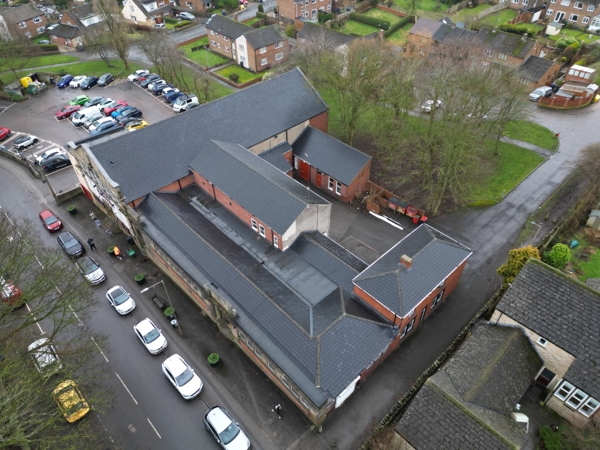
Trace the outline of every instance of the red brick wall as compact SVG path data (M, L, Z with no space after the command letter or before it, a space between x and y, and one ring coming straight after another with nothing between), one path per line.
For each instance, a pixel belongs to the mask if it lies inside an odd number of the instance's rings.
M277 3L278 13L283 16L287 18L294 19L296 18L296 5L293 0L278 0Z
M19 23L11 24L7 24L8 27L14 31L17 35L21 36L25 36L25 32L29 32L32 38L39 35L37 28L42 27L47 27L47 20L45 15L40 10L40 16L41 22L37 23L33 23L33 18L25 21L26 27L22 28L19 27Z
M321 173L321 183L318 184L317 174L318 168L313 166L310 167L310 173L309 177L311 184L312 184L318 187L322 190L346 203L350 202L354 198L354 194L358 191L361 191L365 188L370 176L370 168L371 162L369 162L351 183L349 186L342 183L340 195L336 193L336 186L337 180L333 178L334 186L333 184L333 189L329 189L329 182L330 176L326 173Z
M210 30L206 30L209 42L209 46L211 50L224 56L228 58L233 59L232 47L233 43L229 38L220 34L219 34L218 38L214 31ZM228 51L225 51L227 47Z
M345 201L349 202L354 198L354 194L358 191L362 191L364 190L369 179L370 175L371 159L369 161L357 176L350 184L347 189L348 195Z
M194 183L194 179L193 175L189 175L166 186L157 190L159 192L176 192Z
M328 111L326 111L322 113L309 119L309 124L315 128L325 133L329 132L328 131Z
M274 65L282 62L287 59L289 52L289 47L287 37L283 42L283 47L275 49L275 44L267 46L267 50L266 53L260 53L260 49L255 49L247 42L249 59L248 61L250 69L255 72L259 72L265 70ZM278 53L283 53L284 55L283 59L277 60L275 58ZM261 65L261 60L267 57L267 62L265 65Z
M68 46L73 47L77 44L75 39L70 40L68 44L66 38L52 35L49 35L51 42L51 43L55 44Z
M354 284L353 289L355 294L374 309L378 312L390 322L393 323L396 316L395 314L380 303L359 287Z

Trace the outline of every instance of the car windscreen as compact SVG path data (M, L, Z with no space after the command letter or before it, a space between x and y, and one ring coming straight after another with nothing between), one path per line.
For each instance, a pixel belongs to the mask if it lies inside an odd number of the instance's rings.
M188 369L186 368L180 375L176 377L176 381L178 386L182 386L189 382L193 377L193 373Z
M236 438L240 431L240 430L236 423L232 421L228 427L219 434L220 438L224 445L228 444Z
M98 269L99 267L91 258L87 257L85 257L78 261L77 263L85 275L91 274L92 273Z
M44 218L44 223L47 225L51 225L57 222L58 221L55 216L52 215Z
M65 246L68 249L76 246L79 245L78 241L71 236L66 235L68 236L64 236L60 239L62 239Z
M120 289L119 290L113 291L111 295L115 304L115 305L119 305L125 302L129 299L129 295L124 291Z
M146 334L144 336L144 340L146 343L150 343L156 340L160 335L160 333L154 328Z

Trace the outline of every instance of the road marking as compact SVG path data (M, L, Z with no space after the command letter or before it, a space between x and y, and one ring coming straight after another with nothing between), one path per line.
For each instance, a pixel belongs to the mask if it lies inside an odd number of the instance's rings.
M106 356L97 343L93 337L91 337L91 339L94 343L98 349L101 354L104 358L106 362L109 362L108 358Z
M41 327L39 323L34 315L33 318L40 331L40 334L44 334L44 332ZM28 304L26 302L25 304L26 308L27 308L29 313L31 313L31 310Z
M161 435L158 432L148 417L147 420L159 438L160 439L162 439Z
M70 304L68 306L69 308L80 323L82 323L81 319L78 316L73 309ZM59 291L59 294L60 292L57 287L57 291Z
M0 115L7 111L10 107L11 107L16 103L13 103L7 107L3 109L4 110L0 112Z
M116 375L119 379L137 406L139 404L127 387L123 381L120 377L116 371L115 373Z

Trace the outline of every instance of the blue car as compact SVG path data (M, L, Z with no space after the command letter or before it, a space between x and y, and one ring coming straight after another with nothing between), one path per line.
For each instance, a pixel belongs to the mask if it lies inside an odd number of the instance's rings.
M60 78L61 79L57 82L57 86L60 90L61 89L68 87L73 78L73 76L69 74L67 74Z
M106 122L101 124L96 128L96 129L91 132L90 131L90 136L94 136L107 131L120 127L121 125L114 122Z
M111 117L115 118L121 114L123 112L134 107L130 106L122 106L111 113Z
M176 100L181 97L186 96L186 94L182 92L172 92L174 93L169 93L165 98L168 103L174 103L175 101Z

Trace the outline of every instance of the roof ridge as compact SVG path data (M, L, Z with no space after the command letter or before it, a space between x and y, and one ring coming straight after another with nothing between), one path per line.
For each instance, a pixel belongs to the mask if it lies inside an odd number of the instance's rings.
M571 277L566 274L560 270L553 267L547 264L540 260L534 258L530 258L525 264L525 268L528 264L537 265L556 274L561 276L565 280L573 284L578 287L583 288L598 297L598 301L600 302L600 292L594 289L582 282L577 279Z
M304 235L325 251L340 261L347 267L351 269L359 274L359 272L351 266L341 259L339 258L332 252L327 248L322 245L315 239L311 236L312 231L307 232L303 232ZM328 239L340 248L346 251L356 258L362 262L366 264L363 260L329 237L317 231L321 235Z

